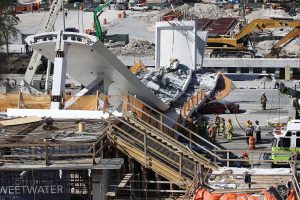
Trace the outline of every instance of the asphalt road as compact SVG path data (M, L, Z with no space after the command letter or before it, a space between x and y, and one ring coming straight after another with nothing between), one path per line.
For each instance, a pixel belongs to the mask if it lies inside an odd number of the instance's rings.
M246 129L244 124L248 119L254 123L255 119L259 121L262 128L262 144L256 144L256 150L270 150L273 136L267 133L272 131L272 127L268 125L270 121L271 122L286 122L288 118L289 102L289 96L279 95L278 91L273 89L234 89L224 100L240 104L241 113L237 114L223 114L219 117L224 117L226 121L230 118L232 119L234 128L234 132L233 141L230 143L227 142L227 139L217 138L217 142L221 145L228 149L235 149L244 150L248 149L245 133L242 129ZM262 110L259 102L262 92L265 92L268 100L267 105L267 110ZM216 115L210 114L212 115L206 115L212 122L215 116Z

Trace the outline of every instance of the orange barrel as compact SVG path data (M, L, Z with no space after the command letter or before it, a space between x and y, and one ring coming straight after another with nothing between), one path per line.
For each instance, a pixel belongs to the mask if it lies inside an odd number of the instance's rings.
M254 141L255 143L255 138L252 136L250 136L249 139L249 150L254 150L255 148L255 146Z
M118 13L118 18L121 18L121 13Z
M204 189L199 189L195 194L194 199L192 200L220 200L220 198L221 194L213 194L208 191Z
M105 17L103 20L103 24L107 24L107 19Z

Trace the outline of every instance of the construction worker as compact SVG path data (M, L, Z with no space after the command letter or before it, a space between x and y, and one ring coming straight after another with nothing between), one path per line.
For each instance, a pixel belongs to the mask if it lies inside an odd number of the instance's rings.
M251 189L251 182L252 184L251 178L251 174L248 172L246 172L244 180L245 183L248 184L248 188Z
M263 110L266 110L266 106L267 100L265 93L263 92L260 98L260 102Z
M228 119L227 128L227 138L228 142L231 142L232 141L233 131L233 127L231 119Z
M256 126L255 124L255 131L254 129L256 136L256 143L259 143L260 145L261 141L261 128L259 124L259 121L256 120L255 122Z
M67 18L68 14L68 10L65 10L65 18Z
M215 143L216 139L217 130L217 126L215 124L213 125L208 129L208 133L212 143Z
M217 134L219 134L220 124L220 118L218 114L217 113L214 120L214 124L216 125L217 130Z
M219 130L221 134L221 138L225 138L225 120L222 116L220 119L220 121Z

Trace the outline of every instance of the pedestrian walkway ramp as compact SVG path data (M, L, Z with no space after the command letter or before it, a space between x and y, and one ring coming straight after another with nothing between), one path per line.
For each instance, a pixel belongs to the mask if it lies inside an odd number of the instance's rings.
M214 154L209 150L216 147L208 141L195 134L184 129L180 132L171 127L184 128L179 124L173 121L174 125L170 125L171 119L167 122L168 117L162 114L160 116L154 115L156 110L150 110L150 107L133 97L123 97L123 117L119 118L113 118L114 123L111 125L111 129L108 135L109 139L116 148L125 154L134 159L142 165L152 170L168 180L175 183L180 187L187 190L199 173L204 177L213 170L217 169L218 165L213 163L208 157L210 153ZM198 146L203 149L201 151L195 152L190 146ZM207 143L204 145L200 145L200 143Z
M92 84L103 81L105 94L112 95L127 95L125 94L135 95L140 99L160 110L165 111L170 107L166 104L133 74L127 68L114 54L105 47L105 45L94 36L70 32L52 32L50 33L44 33L30 36L26 38L26 42L32 45L32 48L37 51L53 63L55 58L60 54L55 53L58 52L63 51L64 64L66 67L66 71L71 77L79 82L87 88ZM113 100L109 103L113 103L116 108L120 102L114 102Z

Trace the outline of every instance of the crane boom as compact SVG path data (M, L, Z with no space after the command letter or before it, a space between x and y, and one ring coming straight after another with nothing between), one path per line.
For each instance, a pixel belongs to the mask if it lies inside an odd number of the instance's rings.
M53 30L53 27L54 25L59 12L62 6L62 4L64 0L53 0L52 4L51 4L47 19L43 32L49 32ZM42 57L42 55L36 51L33 51L33 53L30 61L24 76L23 80L24 84L30 85L34 75L36 71L40 61Z
M101 5L95 9L94 14L94 24L95 28L94 26L96 32L96 36L99 40L103 42L104 40L104 36L102 30L102 28L100 22L98 18L101 14L102 13L104 8L108 6L113 0L109 0L109 1L102 5Z

